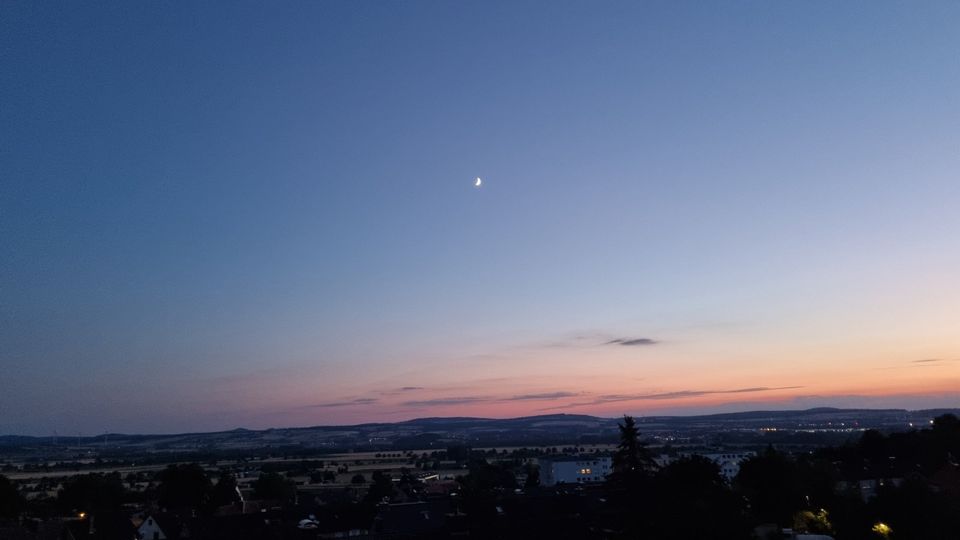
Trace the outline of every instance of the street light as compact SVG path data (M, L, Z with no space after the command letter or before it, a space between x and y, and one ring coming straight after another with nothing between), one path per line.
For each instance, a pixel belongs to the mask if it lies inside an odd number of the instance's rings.
M874 524L871 530L877 533L885 539L889 538L889 536L892 531L890 526L883 522L878 522Z

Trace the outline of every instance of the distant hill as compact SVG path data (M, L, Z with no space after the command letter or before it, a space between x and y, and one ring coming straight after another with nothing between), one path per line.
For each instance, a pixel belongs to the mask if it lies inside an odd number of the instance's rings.
M451 445L493 446L595 443L617 441L619 419L573 414L550 414L506 419L462 417L428 417L392 423L276 428L253 430L241 428L219 432L168 434L109 434L92 437L35 437L10 435L0 436L0 449L52 447L88 447L99 451L110 450L133 452L182 452L241 451L259 448L313 451L371 449L407 449L442 448ZM892 431L927 425L933 417L948 413L960 415L960 409L938 409L919 411L896 409L845 409L821 407L802 410L755 411L688 416L645 416L636 418L645 436L681 437L708 432L756 431L762 428L803 431L857 430L871 428Z

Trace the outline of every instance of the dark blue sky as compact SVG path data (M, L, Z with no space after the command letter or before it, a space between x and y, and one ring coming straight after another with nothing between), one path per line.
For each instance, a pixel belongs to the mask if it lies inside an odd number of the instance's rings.
M960 288L955 277L960 257L960 4L953 2L550 2L316 2L269 6L258 3L3 3L0 15L0 432L168 431L389 419L430 414L506 415L555 408L602 414L755 405L701 399L745 388L770 388L754 398L781 405L845 401L855 403L955 404L960 381ZM701 401L636 398L607 406L601 396L696 395ZM649 347L606 347L616 339L651 339Z

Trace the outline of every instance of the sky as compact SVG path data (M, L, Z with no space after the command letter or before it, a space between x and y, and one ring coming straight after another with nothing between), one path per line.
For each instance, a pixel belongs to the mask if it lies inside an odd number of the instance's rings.
M428 1L99 3L7 2L0 4L0 434L151 433L392 421L429 416L508 417L539 414L652 415L814 407L960 408L960 2L708 2Z

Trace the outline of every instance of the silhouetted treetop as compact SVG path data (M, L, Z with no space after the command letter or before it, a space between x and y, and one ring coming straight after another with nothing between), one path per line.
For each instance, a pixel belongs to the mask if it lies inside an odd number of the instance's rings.
M625 414L623 423L618 424L620 435L620 441L613 458L613 476L618 477L631 476L648 473L656 469L656 464L645 444L640 441L640 434L633 417Z

